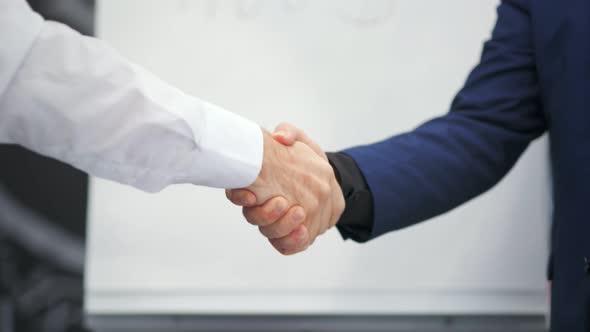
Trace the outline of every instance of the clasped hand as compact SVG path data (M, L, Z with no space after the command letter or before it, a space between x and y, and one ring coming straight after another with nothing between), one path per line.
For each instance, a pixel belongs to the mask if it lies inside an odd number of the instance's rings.
M256 181L247 188L227 190L226 195L231 202L242 207L244 216L248 222L258 227L263 236L267 238L274 248L284 255L291 255L307 249L314 241L317 236L322 234L337 223L344 209L344 199L333 170L325 154L318 145L308 138L304 132L289 124L280 124L273 134L264 131L264 153L262 169Z

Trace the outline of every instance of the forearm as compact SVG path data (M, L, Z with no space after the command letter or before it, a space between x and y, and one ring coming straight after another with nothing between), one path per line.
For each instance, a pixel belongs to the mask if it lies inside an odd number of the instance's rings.
M530 142L542 134L547 129L547 122L541 108L540 89L536 73L535 56L527 2L505 1L498 7L498 19L490 40L484 44L484 48L480 62L469 76L465 85L454 99L449 113L426 123L412 131L376 143L343 151L354 159L366 180L373 199L374 217L368 224L372 225L371 236L375 237L386 232L408 226L446 212L491 188L511 169ZM354 206L347 204L347 210Z
M480 125L468 120L447 116L432 121L411 132L397 136L376 144L345 150L358 164L367 181L373 200L375 211L375 218L371 221L373 237L426 220L455 208L491 188L510 170L529 143L538 134L526 135L505 135L494 132L502 128L476 128Z

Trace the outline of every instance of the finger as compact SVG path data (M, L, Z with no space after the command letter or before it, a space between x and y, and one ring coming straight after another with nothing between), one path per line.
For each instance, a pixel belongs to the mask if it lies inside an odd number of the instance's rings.
M268 200L268 201L263 204L259 206L249 207L244 207L243 214L247 221L252 224L258 226L266 226L271 224L282 218L289 209L289 203L285 198L281 196L277 196Z
M272 135L274 139L280 142L281 144L289 146L293 145L298 139L301 134L301 130L289 123L280 123L275 129Z
M248 207L256 205L257 198L254 193L247 189L233 189L231 190L226 190L226 197L234 204L239 206Z
M280 123L275 129L273 134L273 138L279 142L284 145L290 146L298 141L307 145L319 156L327 160L327 158L320 146L307 136L307 134L302 130L289 123Z
M288 235L295 230L298 226L302 224L305 219L305 212L303 208L299 206L294 206L296 207L291 207L285 215L277 221L271 224L259 228L260 232L266 237L270 239L280 238Z
M286 236L281 238L269 240L275 249L281 253L285 255L291 255L297 253L306 249L309 238L309 233L307 229L304 225L300 225L293 232Z

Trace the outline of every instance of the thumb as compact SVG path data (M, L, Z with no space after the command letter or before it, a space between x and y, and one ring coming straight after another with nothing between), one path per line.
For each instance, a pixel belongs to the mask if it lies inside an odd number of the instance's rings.
M280 123L275 129L272 135L275 140L284 145L289 146L293 145L297 141L298 141L301 134L301 130L300 130L291 124L287 123Z
M257 202L257 196L251 191L247 189L229 189L225 191L227 199L231 201L234 204L239 206L248 207L254 206Z
M319 145L309 138L306 133L302 130L289 123L280 123L275 129L273 133L273 138L280 143L287 146L291 146L296 142L300 142L306 145L312 149L317 155L327 160L327 158L325 154Z

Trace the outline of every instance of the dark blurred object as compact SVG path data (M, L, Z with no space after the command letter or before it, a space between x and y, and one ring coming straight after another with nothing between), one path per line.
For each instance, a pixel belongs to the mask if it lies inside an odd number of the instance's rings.
M41 156L17 146L11 145L0 145L0 184L19 201L37 213L54 222L57 226L77 237L85 238L85 226L88 184L88 179L87 175L58 161Z
M83 34L90 36L94 35L95 0L27 0L33 9L39 13L46 19L64 23Z
M44 261L22 249L19 244L14 243L9 239L1 239L0 244L0 283L5 288L0 290L3 295L0 298L0 332L27 331L44 332L85 331L83 327L83 283L81 275L60 268L49 262Z
M83 251L86 228L88 177L83 173L58 161L41 156L17 146L0 144L0 190L11 199L0 200L1 217L4 225L26 220L9 230L0 231L0 332L37 332L82 331L83 277L80 261ZM94 32L94 0L30 0L31 7L47 19L62 22L84 34L91 36ZM7 211L22 211L23 213L6 214ZM61 246L52 245L55 243L66 244ZM33 228L39 232L32 233Z

